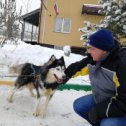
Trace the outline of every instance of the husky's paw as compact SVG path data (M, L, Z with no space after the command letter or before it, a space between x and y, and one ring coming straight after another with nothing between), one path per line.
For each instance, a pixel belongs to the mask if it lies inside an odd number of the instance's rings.
M37 117L38 116L40 115L39 112L35 111L34 113L33 111L33 115Z
M13 102L12 98L8 97L7 100L8 102L12 103Z
M36 94L32 93L34 94L31 94L31 97L36 97Z

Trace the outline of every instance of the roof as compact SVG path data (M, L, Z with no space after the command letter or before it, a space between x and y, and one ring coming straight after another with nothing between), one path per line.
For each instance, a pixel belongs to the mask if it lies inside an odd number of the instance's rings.
M31 12L21 16L21 18L22 20L30 23L34 25L38 26L39 22L39 17L40 9L41 8L37 9Z

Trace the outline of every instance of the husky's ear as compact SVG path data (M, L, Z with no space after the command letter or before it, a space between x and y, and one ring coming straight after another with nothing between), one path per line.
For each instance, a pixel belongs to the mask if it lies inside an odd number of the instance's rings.
M52 55L47 63L48 66L52 64L56 59L57 58L53 55Z
M57 58L53 55L52 55L49 60L49 61L54 62L56 59Z
M64 58L63 56L59 59L64 62Z

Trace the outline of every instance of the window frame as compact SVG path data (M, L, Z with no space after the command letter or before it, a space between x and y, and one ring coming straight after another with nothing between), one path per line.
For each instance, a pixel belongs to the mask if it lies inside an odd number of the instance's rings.
M67 18L59 17L55 17L54 26L54 32L59 33L71 33L71 22L72 24L71 18ZM69 20L69 25L68 28L69 26L68 31L64 31L65 21L65 20ZM60 30L57 30L60 26L57 26L56 25L58 19L61 20L61 28ZM59 27L57 28L55 27Z
M24 30L23 41L37 41L38 39L38 26L36 26L28 22L24 22ZM35 32L34 30L35 27Z

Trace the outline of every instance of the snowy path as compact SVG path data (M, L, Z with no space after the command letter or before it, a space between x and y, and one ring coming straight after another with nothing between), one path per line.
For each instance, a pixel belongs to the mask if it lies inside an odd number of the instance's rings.
M31 97L27 89L22 89L24 90L19 91L15 94L14 101L13 103L8 103L6 99L8 95L9 91L12 87L8 86L0 86L0 126L89 126L86 121L74 113L72 106L74 100L79 97L88 93L90 92L79 91L71 90L57 91L54 95L52 99L49 104L47 112L47 116L44 120L41 116L37 117L34 117L32 114L34 106L35 100L35 98ZM41 101L41 107L43 103L43 102L45 99L46 98L42 98ZM40 109L42 112L42 107Z

